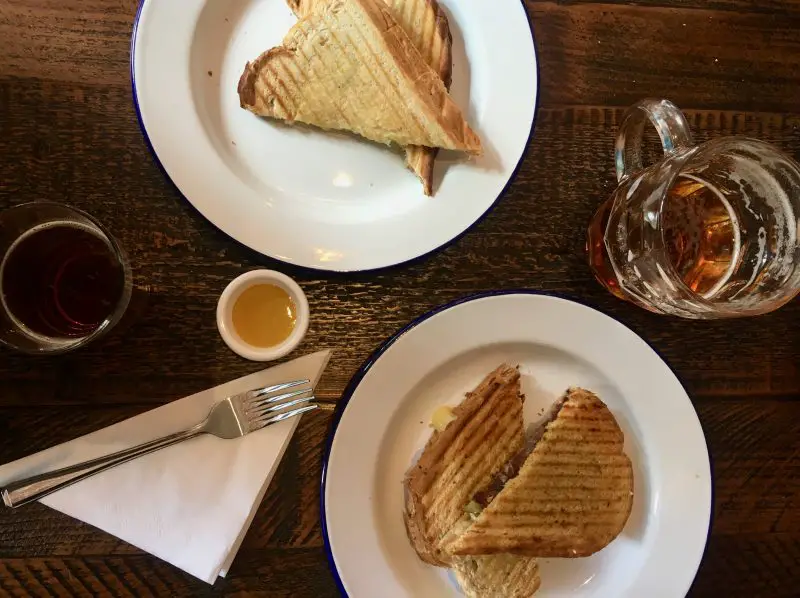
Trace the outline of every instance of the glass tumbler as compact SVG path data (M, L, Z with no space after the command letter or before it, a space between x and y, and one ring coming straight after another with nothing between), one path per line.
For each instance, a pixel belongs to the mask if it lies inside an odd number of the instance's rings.
M35 202L20 205L0 212L0 343L23 352L35 354L63 353L83 346L108 332L121 318L129 304L133 288L130 264L123 250L106 229L89 214L65 205L47 202Z

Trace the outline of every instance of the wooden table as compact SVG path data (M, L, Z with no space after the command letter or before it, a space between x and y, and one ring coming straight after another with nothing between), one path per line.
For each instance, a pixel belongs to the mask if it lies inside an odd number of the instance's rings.
M314 321L298 354L325 346L336 352L318 391L327 408L304 418L228 577L212 588L118 540L38 504L14 511L0 509L0 595L202 596L207 595L336 596L326 562L317 511L321 455L333 408L351 374L385 337L432 307L478 290L527 287L578 299L617 318L647 339L679 375L693 400L708 438L715 480L713 532L691 596L796 597L800 585L800 300L769 316L738 321L692 322L658 317L615 299L594 282L584 255L584 229L592 213L613 187L612 144L623 107L644 96L668 96L686 111L698 140L740 132L773 142L800 159L800 0L641 0L634 6L626 3L527 1L540 59L540 96L535 135L517 178L491 214L458 242L419 263L375 274L328 276L294 270L248 251L211 226L170 185L149 155L136 120L129 81L129 41L137 0L1 0L0 11L0 208L37 199L66 201L87 210L106 223L131 254L141 301L134 325L85 350L60 358L29 358L0 349L0 463L15 459L261 367L232 355L215 331L214 305L226 282L246 269L264 265L285 271L299 279L310 301Z

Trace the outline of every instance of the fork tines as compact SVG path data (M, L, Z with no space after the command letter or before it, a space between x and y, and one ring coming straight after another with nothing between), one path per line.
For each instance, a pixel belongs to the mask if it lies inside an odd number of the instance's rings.
M300 386L309 385L310 381L305 379L269 386L248 392L243 401L243 407L248 420L254 430L272 424L320 407L316 404L307 404L314 400L313 387L309 386L286 392L281 391Z

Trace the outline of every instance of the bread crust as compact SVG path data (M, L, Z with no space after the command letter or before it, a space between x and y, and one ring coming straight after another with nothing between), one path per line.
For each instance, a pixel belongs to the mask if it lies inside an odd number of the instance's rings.
M440 48L438 57L434 55L430 56L429 64L440 76L448 92L452 82L452 37L447 16L444 11L436 0L416 0L425 4L424 13L429 13L433 15L434 25L430 33L431 39L422 40L422 44L418 48L422 53L428 46ZM430 148L422 146L408 146L406 150L406 164L409 169L416 174L422 183L425 195L433 197L433 171L438 148ZM400 7L410 0L391 0L396 16ZM424 16L421 20L424 24L425 20Z

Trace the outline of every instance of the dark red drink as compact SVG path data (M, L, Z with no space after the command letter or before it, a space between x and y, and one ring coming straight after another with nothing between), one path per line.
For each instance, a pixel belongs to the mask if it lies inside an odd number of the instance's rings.
M0 268L0 292L4 306L9 315L33 333L52 338L73 338L87 336L96 330L117 308L125 289L125 271L109 242L88 226L70 222L55 221L36 226L21 236L8 250Z

